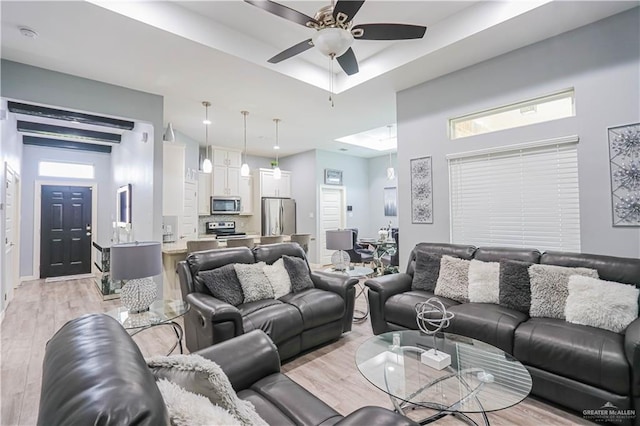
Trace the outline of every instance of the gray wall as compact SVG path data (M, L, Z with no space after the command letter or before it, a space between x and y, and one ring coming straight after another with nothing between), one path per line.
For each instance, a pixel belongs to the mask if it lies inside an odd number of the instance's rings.
M434 223L429 225L412 225L409 211L410 195L408 190L400 191L401 264L405 264L409 250L417 243L423 241L449 242L449 211L447 154L576 134L581 138L578 149L580 190L581 230L581 251L629 257L640 257L640 228L612 227L607 127L640 122L640 40L638 36L640 7L627 12L515 51L401 92L397 96L399 147L399 187L408 189L410 179L408 165L411 158L432 155L433 161ZM574 86L576 95L576 117L452 141L447 138L447 120L453 117L546 94Z
M391 187L396 187L399 192L397 177L388 181L386 172L389 165L389 154L385 155L368 159L369 195L369 202L370 222L368 228L364 229L362 233L363 236L376 237L380 228L389 226L390 222L393 228L398 226L398 216L384 216L384 188ZM398 174L396 154L392 154L392 158L391 163Z
M21 207L20 230L21 241L20 250L20 277L29 277L34 275L33 267L34 251L34 230L39 228L39 224L34 221L35 208L34 204L35 198L36 181L65 185L69 183L80 186L87 186L97 183L98 223L94 225L95 238L98 243L105 245L109 245L111 234L111 216L115 210L115 194L112 190L111 175L111 158L110 154L88 152L32 146L26 145L23 150L22 186L21 191L22 202ZM95 180L86 180L64 178L42 177L38 176L38 165L40 161L54 161L93 164L95 168Z

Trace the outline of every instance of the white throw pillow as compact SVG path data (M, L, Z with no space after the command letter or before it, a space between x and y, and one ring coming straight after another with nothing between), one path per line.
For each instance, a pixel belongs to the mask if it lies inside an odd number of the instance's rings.
M160 379L157 384L166 405L172 425L179 426L197 426L220 425L241 426L241 423L226 410L221 407L212 404L206 397L190 392L175 384L165 379Z
M638 318L638 298L640 294L640 290L633 285L601 280L577 275L573 275L569 278L568 287L568 295L565 310L566 321L570 322L604 329L619 333L623 332L631 322Z
M470 261L450 256L444 255L441 260L439 274L434 293L435 295L455 300L462 303L469 302L468 287L468 276Z
M500 264L497 262L486 262L475 260L471 260L468 273L468 293L470 302L479 303L488 303L499 304L499 282Z
M277 299L291 292L291 281L288 273L284 265L284 260L281 258L271 265L265 265L263 269L264 274L266 275L273 289L273 297Z
M248 264L234 264L235 271L242 288L244 296L244 303L267 299L272 299L274 296L273 289L263 270L266 263L264 262L258 262L260 263Z

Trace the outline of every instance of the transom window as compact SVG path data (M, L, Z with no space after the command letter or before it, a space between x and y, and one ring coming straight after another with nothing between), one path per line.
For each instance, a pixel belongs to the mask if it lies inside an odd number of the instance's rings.
M94 165L90 164L72 163L45 161L40 161L38 171L39 176L70 178L90 179L94 179L95 174Z

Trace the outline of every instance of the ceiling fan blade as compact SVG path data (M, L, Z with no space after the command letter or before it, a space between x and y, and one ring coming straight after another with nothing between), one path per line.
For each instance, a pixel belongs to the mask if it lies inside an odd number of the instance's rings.
M426 31L426 27L415 25L388 23L376 23L374 24L367 24L357 25L353 27L352 31L359 30L363 30L363 35L356 38L358 39L367 40L393 40L414 39L418 39L423 37Z
M334 8L333 12L333 16L337 21L337 16L340 12L344 13L347 17L346 23L352 21L354 17L359 10L363 6L364 1L338 0Z
M304 26L307 27L307 22L318 23L315 19L288 7L269 0L243 0L252 5L260 8L268 12L286 19Z
M269 63L275 64L294 56L307 50L313 47L312 40L308 39L297 44L281 52L268 60Z
M345 53L337 58L338 63L347 75L352 75L358 73L359 71L358 63L352 48L349 48Z

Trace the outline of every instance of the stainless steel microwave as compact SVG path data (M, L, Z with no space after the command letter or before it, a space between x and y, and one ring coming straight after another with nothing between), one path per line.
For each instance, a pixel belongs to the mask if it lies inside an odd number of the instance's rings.
M241 210L241 197L232 197L212 196L211 199L211 214L228 214L226 215L235 214L240 214Z

